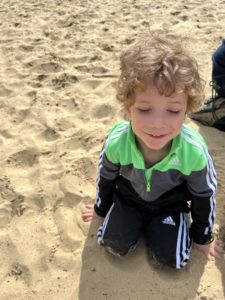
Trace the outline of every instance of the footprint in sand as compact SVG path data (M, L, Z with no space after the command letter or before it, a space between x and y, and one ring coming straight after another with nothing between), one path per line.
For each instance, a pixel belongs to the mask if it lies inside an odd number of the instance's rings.
M76 267L75 257L74 254L70 253L70 251L62 251L61 249L57 249L53 254L52 252L51 264L54 268L65 271L65 272L70 271L74 271ZM76 250L76 246L73 250L74 251ZM71 299L73 299L72 297ZM79 247L78 248L79 250Z
M115 110L111 105L105 104L99 104L101 105L96 105L93 109L91 115L94 118L100 119L105 118L107 118L115 115L116 111Z
M91 150L96 144L97 143L99 143L99 137L96 137L96 130L91 131L83 129L79 129L78 131L71 136L67 138L64 138L63 142L61 144L60 142L59 148L62 149L62 153L64 148L67 151L75 151L83 149L87 151Z
M39 160L38 159L40 154L34 149L30 148L31 149L26 149L18 152L8 157L7 162L11 167L23 168L26 167L31 167L35 164L38 164Z
M104 81L105 80L91 79L86 79L81 81L80 80L78 87L78 89L83 91L83 93L90 93L92 91L96 90L101 87L101 86L105 84Z
M25 68L27 68L31 69L32 72L43 73L51 73L58 72L62 71L63 68L58 63L52 62L44 63L33 61L31 61L25 64Z
M10 266L9 271L7 275L10 277L14 277L16 281L17 280L21 280L24 281L29 287L32 277L31 273L29 269L29 268L24 265L21 264L17 262L15 263L14 263Z
M47 79L48 77L48 75L44 74L39 74L36 78L37 81L41 82Z
M169 13L172 14L170 15L176 16L181 14L181 11L174 11Z
M57 202L54 208L55 211L58 207L65 206L72 209L72 211L81 204L85 203L92 202L95 195L95 191L96 167L96 163L94 164L92 159L87 159L82 158L77 160L73 160L72 158L68 158L63 162L64 168L66 171L61 178L59 186L61 191L62 191L63 195Z
M69 151L75 151L79 149L84 149L85 147L85 145L80 135L82 135L82 131L80 131L75 135L68 138L65 138L63 142L60 146L60 148L65 149L67 149Z
M74 67L77 71L85 73L85 74L90 72L90 67L87 65L83 64L81 65L75 65Z
M26 207L24 203L24 196L23 196L15 191L11 183L10 179L6 176L2 176L0 179L0 187L1 193L0 200L1 198L0 211L0 227L5 227L11 220L15 215L17 216L21 216L26 208Z
M48 142L51 142L57 140L59 137L60 139L60 134L59 134L53 129L49 127L50 128L48 128L42 133L41 133L40 137L44 140Z
M81 247L82 243L82 237L83 235L81 230L79 227L76 217L75 211L68 207L61 206L56 209L56 210L54 214L54 219L57 226L60 239L62 243L62 248L66 251L73 251Z
M67 17L63 18L57 22L57 27L62 28L66 28L74 26L72 25L77 25L75 26L79 25L79 23L76 16L65 16Z
M90 57L86 55L84 56L78 56L74 59L73 63L76 64L83 64L88 62L90 58Z
M11 221L12 217L12 210L11 205L9 201L0 197L0 227L1 229L7 226L7 224Z
M77 82L78 82L78 80L77 76L70 74L64 73L62 74L61 74L52 79L52 84L55 89L63 89L71 84L73 84Z
M29 94L22 96L17 96L8 98L8 107L11 107L15 110L12 112L17 113L22 113L27 114L27 113L31 106L32 102L33 94L30 92L27 93Z
M13 268L8 266L14 266L14 264L17 259L19 260L17 248L13 240L8 234L4 234L2 233L0 237L1 247L1 260L5 262L2 264L1 265L2 270L1 271L1 278L6 275L10 273L10 272Z
M27 117L28 117L30 113L30 109L20 109L20 110L12 108L11 111L11 121L14 123L19 124L25 121Z
M82 179L86 182L92 183L95 184L96 174L97 170L96 169L96 165L90 157L86 157L84 158L80 158L76 160L74 160L74 166L71 171L71 174L78 177L78 178ZM74 184L74 188L76 186L75 182Z
M13 138L13 136L10 132L9 134L9 131L4 129L0 129L0 136L1 134L3 138L8 139Z
M110 72L111 71L107 68L103 66L95 66L91 68L92 74L95 76L99 76L100 78L101 74L103 77L105 74L109 74Z
M12 90L7 89L4 85L0 84L0 97L6 97L10 96L10 95L12 92Z
M26 52L32 52L34 48L34 46L27 44L22 44L17 48L20 50Z
M104 43L104 44L101 45L102 50L108 52L113 52L114 48L114 46L113 45Z
M74 97L63 97L65 98L60 101L60 106L64 108L62 109L69 110L67 111L71 113L77 111L79 108L79 104L80 100L77 96L76 98Z

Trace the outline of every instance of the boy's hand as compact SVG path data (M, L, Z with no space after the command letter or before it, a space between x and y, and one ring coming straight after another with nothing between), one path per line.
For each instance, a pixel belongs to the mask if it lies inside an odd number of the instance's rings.
M95 213L94 206L93 204L88 204L84 207L86 208L82 211L82 218L84 222L88 222L98 218L101 218Z
M220 240L215 240L210 243L211 244L203 245L195 243L193 243L193 247L204 253L207 259L210 260L214 260L215 257L218 258L222 256L225 252L223 248L223 242Z

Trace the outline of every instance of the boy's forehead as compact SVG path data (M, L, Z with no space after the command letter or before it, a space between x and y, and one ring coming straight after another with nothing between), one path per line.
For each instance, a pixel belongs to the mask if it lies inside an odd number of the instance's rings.
M156 88L147 88L149 89L141 90L136 90L135 93L135 102L144 103L142 104L148 103L156 101L154 100L162 99L167 102L174 104L181 104L187 101L187 96L184 92L180 91L176 92L169 96L161 95Z

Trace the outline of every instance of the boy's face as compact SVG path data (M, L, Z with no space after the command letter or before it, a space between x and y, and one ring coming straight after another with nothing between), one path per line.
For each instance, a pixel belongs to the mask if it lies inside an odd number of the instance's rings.
M173 138L179 134L182 124L184 120L187 108L187 95L183 93L176 93L169 97L159 94L156 88L151 86L143 91L137 90L135 94L135 102L127 111L133 130L142 149L146 151L151 150L163 150L167 148Z

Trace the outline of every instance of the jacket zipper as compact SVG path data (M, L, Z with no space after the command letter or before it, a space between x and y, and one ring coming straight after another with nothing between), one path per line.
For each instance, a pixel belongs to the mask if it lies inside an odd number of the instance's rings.
M149 192L150 192L151 189L149 176L147 174L147 170L145 170L145 174L146 184L146 191Z
M150 184L147 180L147 186L146 191L149 192L150 192Z

